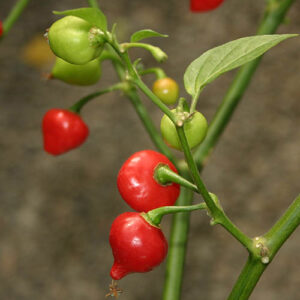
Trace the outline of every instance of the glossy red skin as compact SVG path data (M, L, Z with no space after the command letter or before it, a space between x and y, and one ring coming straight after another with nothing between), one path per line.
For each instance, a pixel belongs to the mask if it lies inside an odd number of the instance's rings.
M125 212L117 217L112 224L109 237L109 241L111 246L114 258L114 263L111 269L110 276L115 280L119 280L130 273L137 272L147 272L151 270L162 262L166 256L168 248L167 242L161 230L158 228L151 225L142 217L140 213L134 212Z
M3 32L3 25L1 21L0 22L0 38L2 36Z
M79 115L68 110L62 109L50 109L45 115L42 122L42 127L44 143L44 147L45 151L53 155L58 155L66 152L77 147L83 143L86 139L89 133L89 130L87 126L83 121Z
M202 12L209 11L215 9L222 4L224 0L190 0L190 10L193 12Z
M134 154L124 163L119 172L117 180L117 186L122 197L130 207L139 212L147 212L150 210L163 206L174 205L180 193L180 187L178 184L162 185L157 182L154 178L154 172L156 167L160 164L168 165L173 171L177 173L177 170L167 157L160 153L150 150L144 150Z

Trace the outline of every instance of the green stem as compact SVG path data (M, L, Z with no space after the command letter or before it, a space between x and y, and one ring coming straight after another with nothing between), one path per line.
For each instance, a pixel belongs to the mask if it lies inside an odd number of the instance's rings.
M129 98L141 121L149 135L156 148L170 159L175 166L177 166L176 160L174 156L167 145L165 144L153 123L153 122L147 111L145 107L142 103L139 96L134 88L132 88L125 91L125 95ZM116 62L112 61L114 67L121 81L126 80L127 75L125 70L123 66ZM115 51L118 53L115 49L109 47L110 51Z
M196 163L200 169L204 167L204 163L218 141L237 105L241 99L250 83L256 69L260 61L260 58L249 63L240 69L226 94L222 103L209 127L207 136L194 155ZM179 300L181 294L182 278L184 263L184 259L186 252L186 243L189 227L189 214L186 214L183 219L176 215L173 217L171 241L167 264L167 270L164 287L163 300ZM259 34L270 34L275 33L277 29L282 22L288 10L295 0L286 0L280 2L276 9L266 12L257 32ZM178 250L176 245L181 245ZM234 298L239 300L239 297Z
M173 216L172 226L171 233L169 241L169 247L167 260L166 265L165 281L164 285L163 300L171 300L180 299L184 267L186 252L186 247L188 238L190 215L190 213L178 213ZM193 192L190 190L182 187L180 195L177 201L177 205L191 205L193 201ZM186 177L189 176L186 174L182 174Z
M199 91L193 98L191 103L190 112L192 113L196 111L196 108L197 104L200 94L202 91L203 90L199 90Z
M139 71L139 75L143 76L144 75L154 73L157 79L161 79L166 77L166 74L163 69L156 67L158 68L150 68L145 70Z
M188 233L189 223L189 213L178 213L173 216L173 222L171 236L169 242L169 246L166 270L164 293L163 299L167 299L171 300L179 299L180 295L183 275L183 271ZM145 108L142 104L136 91L134 90L127 94L143 123L151 138L157 147L159 149L174 162L172 158L174 156L168 154L170 150L161 139L156 130L151 119L148 114ZM177 201L177 205L189 205L192 203L193 193L189 190L182 188L180 196ZM113 62L115 68L121 80L126 76L124 69L119 65ZM118 54L117 49L115 50Z
M138 77L134 79L135 84L139 87L144 94L149 97L152 102L160 108L163 112L163 113L167 115L173 123L176 123L176 119L174 115L168 107L151 91L144 83L140 78L141 77Z
M160 48L149 44L143 43L124 43L120 45L121 47L121 51L122 53L127 52L128 49L133 48L142 48L150 52L155 59L159 62L164 62L167 58L167 54L160 49Z
M182 147L188 166L197 188L203 197L208 207L210 212L213 216L217 216L219 213L219 209L216 205L213 200L210 196L200 177L197 167L195 163L185 135L183 127L176 127L177 133L179 138L181 142Z
M7 17L6 18L3 23L3 33L0 39L1 39L7 34L14 24L18 19L29 2L29 0L19 0L14 6Z
M212 219L212 224L220 224L247 249L250 253L253 252L253 245L252 240L239 230L230 220L226 215L221 207L213 200L212 195L208 191L201 179L197 166L194 160L185 135L183 127L176 127L177 131L188 166L195 183L207 206L211 215Z
M299 196L282 217L265 236L269 250L270 259L272 259L283 244L299 224ZM250 256L232 291L228 299L230 300L239 299L248 299L265 269L267 265L255 260ZM270 2L270 7L267 7L263 20L258 30L258 34L270 34L275 33L280 24L282 23L287 12L295 0L275 1ZM256 68L259 63L260 59L258 59L243 67L237 75L229 91L224 100L229 103L232 102L232 106L235 107L239 101L250 82ZM211 150L214 144L208 142L201 150L201 146L196 156L200 164ZM241 84L241 88L239 90L239 84ZM222 133L222 128L219 129ZM230 116L226 118L229 120Z
M176 119L174 115L171 111L143 82L138 74L134 68L132 64L127 51L123 52L121 50L119 45L113 40L111 36L107 36L107 41L115 51L120 57L125 64L127 68L129 74L131 78L130 79L134 82L136 86L138 86L145 95L156 105L175 123Z
M122 63L118 56L113 53L112 52L107 50L103 50L99 58L97 59L101 62L105 60L109 60L114 61L120 64L122 64Z
M271 260L283 244L300 224L300 194L298 196L283 215L276 223L269 232L264 235L264 237L267 241L267 246L269 249L269 255Z
M129 72L132 77L134 82L149 99L157 106L175 123L176 119L174 115L168 107L153 93L141 79L140 77L133 68L129 56L127 52L123 53L125 54L120 53L121 57L125 62L127 66Z
M207 205L204 203L200 203L198 204L186 206L164 206L150 211L146 214L149 219L150 219L152 224L159 226L164 215L171 214L183 212L190 212L196 210L202 210L207 208Z
M82 98L72 106L68 109L74 112L79 114L83 106L84 106L93 99L104 94L114 91L118 90L122 90L126 88L124 83L120 83L113 85L106 89L101 90L88 95Z
M266 264L261 263L261 261L255 258L251 255L249 255L247 262L242 271L231 293L228 298L228 300L244 300L248 299L262 274L267 266Z
M201 169L206 161L227 125L234 112L236 107L241 100L261 60L261 57L240 68L225 96L213 119L210 124L206 137L204 141L195 152L194 155L196 162L200 169ZM275 33L277 29L282 22L289 8L295 0L287 0L283 1L277 1L277 5L273 4L267 7L264 17L257 32L258 35Z
M181 97L180 97L178 101L178 106L177 104L176 110L177 114L179 112L189 112L191 116L190 109L190 108L185 98Z
M135 89L132 89L124 94L128 97L134 108L141 121L149 135L156 148L170 159L174 165L178 165L177 164L176 160L170 149L162 139L155 126L145 107L142 103L140 98L137 93Z
M90 6L94 8L99 8L99 6L97 0L88 0L89 7Z
M176 167L176 160L168 147L164 142L158 132L154 125L152 120L143 104L142 103L135 89L131 88L125 90L125 93L131 102L142 122L152 141L156 147L172 161ZM126 79L126 72L124 66L118 61L112 59L112 63L116 71L121 82L124 82ZM119 51L118 47L109 44L107 45L108 51L113 57L116 52L120 58L121 54ZM88 0L90 6L94 7L98 7L97 0Z
M290 206L282 216L270 230L270 231L263 236L265 240L264 246L268 249L268 257L271 262L274 257L284 243L300 224L300 194ZM266 268L269 264L263 264L261 260L254 256L250 255L247 262L240 275L228 299L229 300L245 300L249 298L258 281Z
M183 177L176 173L171 170L169 166L162 164L160 165L159 165L155 168L154 177L160 184L165 185L171 183L176 183L193 191L197 193L199 193L196 185L195 185Z

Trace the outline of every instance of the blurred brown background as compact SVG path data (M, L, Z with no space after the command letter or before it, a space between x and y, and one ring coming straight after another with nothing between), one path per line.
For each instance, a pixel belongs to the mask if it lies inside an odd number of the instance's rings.
M43 1L33 0L9 34L0 44L0 154L0 300L54 300L104 299L110 281L109 273L113 258L108 242L109 227L115 216L129 209L120 198L116 186L117 172L127 157L136 151L153 147L129 102L117 93L105 96L94 101L83 110L83 116L92 131L88 140L81 148L58 157L51 157L43 152L40 125L43 114L52 107L68 107L82 96L116 81L116 77L109 63L103 63L103 76L97 87L73 87L57 81L45 81L40 75L48 69L44 65L45 60L35 63L28 57L28 45L37 34L41 34L56 18L50 11L75 8L88 5L82 0L55 0ZM263 235L299 193L300 148L300 38L295 38L280 44L266 55L252 83L203 174L204 180L211 191L217 194L230 217L250 236ZM188 1L134 0L101 0L101 6L111 24L117 21L120 39L125 41L134 30L149 28L169 34L169 38L152 40L169 54L169 59L164 65L167 74L180 82L182 95L186 95L183 88L182 77L186 66L204 51L212 47L243 36L253 35L262 16L264 0L227 0L221 8L209 14L193 14L189 12ZM202 213L194 212L192 220L182 299L187 300L195 299L218 300L226 299L246 259L246 251L221 228L209 226L209 219ZM300 299L300 238L298 229L283 247L263 276L251 298L257 300ZM159 299L163 287L164 265L147 274L133 274L121 280L120 285L125 291L122 300ZM234 72L223 76L204 90L198 108L210 119L230 83ZM300 29L300 2L296 1L288 16L287 22L279 28L281 33L297 33ZM15 1L0 0L0 19L4 18ZM132 56L142 56L146 66L157 65L149 55L143 51L135 51ZM146 104L158 127L161 113L147 100ZM170 222L170 216L163 223L164 231L168 234ZM154 79L150 76L146 78L149 85Z

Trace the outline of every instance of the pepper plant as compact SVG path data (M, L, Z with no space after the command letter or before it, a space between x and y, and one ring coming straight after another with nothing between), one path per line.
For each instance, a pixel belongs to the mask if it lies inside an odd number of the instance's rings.
M256 35L234 40L206 51L188 65L183 77L184 85L189 98L180 97L177 83L166 75L162 68L154 68L145 69L140 58L131 59L130 48L141 48L150 52L155 60L162 63L167 59L167 55L163 50L143 40L152 37L168 37L150 29L141 30L132 34L129 42L119 42L116 32L117 25L108 26L106 16L100 9L96 1L89 0L90 7L78 8L54 13L60 17L49 29L47 35L51 49L57 57L57 61L52 72L53 76L70 84L89 85L98 81L101 75L101 61L110 60L119 78L118 82L84 97L69 108L52 109L45 114L43 121L44 148L49 154L58 155L67 152L81 145L88 136L89 130L79 115L83 107L97 97L116 91L121 91L131 102L158 151L146 150L140 151L132 155L121 168L117 180L119 190L122 197L135 212L126 212L117 217L113 222L110 233L110 243L113 251L114 261L110 275L116 281L133 272L146 273L162 262L168 253L167 268L163 297L164 300L181 300L181 287L190 211L206 210L211 226L220 225L235 238L238 243L248 251L248 260L228 298L234 300L248 299L265 269L271 263L279 249L300 223L300 195L265 235L250 237L241 231L227 215L222 206L222 201L213 192L208 190L201 176L202 169L223 131L248 85L263 54L285 40L297 36L296 34L274 34L294 0L269 0L264 18ZM208 123L198 104L203 89L222 74L241 67L234 81L211 122ZM159 133L140 99L139 92L143 93L163 113ZM224 1L195 1L190 2L192 11L204 11L213 10ZM174 214L172 231L169 246L160 226L163 215ZM152 74L157 77L152 88L148 87L142 79L147 74ZM107 296L118 297L121 291L114 280ZM177 158L172 149L183 152L184 159ZM192 197L194 193L199 195L196 205L192 203Z

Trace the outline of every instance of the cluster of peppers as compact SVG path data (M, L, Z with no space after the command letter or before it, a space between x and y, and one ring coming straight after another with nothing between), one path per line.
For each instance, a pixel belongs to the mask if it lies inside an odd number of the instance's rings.
M161 184L155 177L155 171L157 167L164 166L169 167L172 171L178 173L173 164L163 155L157 152L150 150L144 150L134 154L124 163L119 172L117 180L118 189L122 197L130 207L138 212L126 212L117 217L112 224L109 238L114 258L114 263L111 269L111 277L117 281L127 274L133 272L145 272L149 271L162 262L166 255L168 246L165 238L158 224L154 224L147 212L160 207L174 205L180 193L180 186L174 183L170 183L166 185Z
M98 82L101 76L101 60L100 55L103 49L103 46L91 47L90 42L90 36L86 33L91 31L92 27L89 23L82 19L70 16L61 19L53 24L48 33L48 37L51 48L57 56L55 64L49 77L61 80L69 84L82 85L82 86L94 84ZM42 125L44 141L44 150L51 154L56 155L64 153L81 145L85 141L89 134L88 127L79 115L77 111L62 109L51 109L45 115L43 119ZM173 105L177 101L179 90L177 83L171 78L165 77L157 79L154 83L152 90L166 105ZM195 112L195 115L191 121L185 124L185 130L190 147L192 148L201 142L205 135L205 130L199 135L199 128L205 128L206 120L199 112ZM171 120L167 116L163 116L161 123L161 132L166 142L172 147L177 149L181 148L179 140L174 126ZM190 10L196 12L203 12L217 8L224 0L190 0ZM3 29L1 21L0 24L0 36L2 35ZM64 38L68 36L67 42Z
M86 85L90 85L96 83L100 79L101 73L101 53L103 49L103 44L91 45L91 32L93 35L93 26L86 21L80 18L73 16L67 16L55 22L48 31L47 36L51 49L57 57L56 62L49 77L59 79L69 84ZM42 122L42 126L45 151L53 155L59 155L79 146L85 141L89 134L89 130L87 126L80 116L77 106L67 109L51 109L45 115ZM192 148L199 144L205 137L207 126L206 120L202 114L196 111L192 114L189 113L189 108L181 103L177 108L173 110L182 120L189 119L184 126L185 133L190 147ZM152 89L153 93L167 105L172 105L176 103L178 99L179 91L178 85L175 81L164 74L154 82ZM176 149L181 150L181 145L176 130L175 126L168 116L164 115L161 121L161 132L164 139L168 145Z
M144 150L134 154L124 163L119 172L117 180L118 189L123 199L135 212L126 212L118 216L112 224L109 237L114 259L110 274L113 280L118 280L133 272L146 272L151 270L162 262L166 256L168 247L167 241L160 228L161 215L157 219L152 218L154 211L159 208L174 205L180 193L180 185L171 181L163 182L157 175L157 171L162 167L166 168L175 174L179 173L166 156L151 150ZM56 62L49 77L61 80L69 84L84 85L90 85L98 82L101 76L101 56L105 43L101 43L101 36L93 26L84 19L74 16L66 16L55 22L47 32L47 39L52 50L57 57ZM78 110L73 107L69 109L51 109L43 116L42 127L45 151L53 155L60 155L81 145L89 135L89 129L80 116ZM179 104L173 111L180 120L184 121L184 131L190 148L197 146L205 137L207 129L207 122L204 116L198 111L191 113L184 99L179 99ZM179 87L174 80L164 75L155 81L152 88L153 93L166 105L173 105L178 101L179 93ZM164 115L161 121L161 132L165 141L169 146L178 150L182 150L175 126L168 116ZM204 1L191 0L191 11L206 11L217 7L224 0ZM112 285L111 290L114 296L118 291L117 286Z

